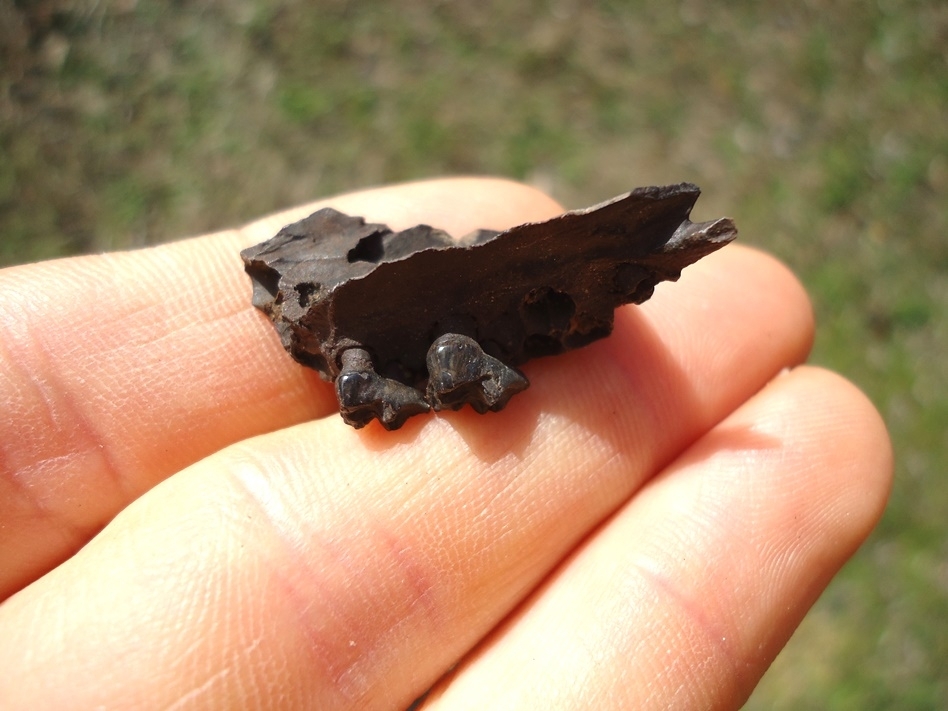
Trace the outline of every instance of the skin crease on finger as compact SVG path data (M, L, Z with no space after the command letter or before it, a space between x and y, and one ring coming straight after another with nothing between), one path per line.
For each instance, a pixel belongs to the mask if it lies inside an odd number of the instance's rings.
M562 211L553 200L531 188L502 180L456 179L404 185L336 197L261 220L245 228L139 251L61 260L3 270L0 288L0 486L0 601L72 554L129 502L169 475L227 445L248 437L333 413L336 407L332 387L286 357L265 317L250 305L250 285L238 256L239 249L271 237L282 225L326 204L401 228L425 220L460 235L479 227L505 228L520 222L545 219Z
M884 424L866 398L842 378L816 368L800 368L778 379L695 444L593 534L531 597L429 694L423 709L626 709L739 709L828 580L866 537L882 513L891 483L892 451Z
M283 708L386 708L406 705L492 628L570 549L663 465L786 367L804 359L813 333L809 307L797 282L774 261L751 250L729 247L686 271L680 283L660 292L645 307L620 310L614 336L580 351L529 365L533 386L502 413L481 417L467 411L413 420L395 434L371 428L356 433L334 417L253 439L200 462L140 498L74 558L0 606L0 663L16 686L0 690L23 707L68 700L88 706L170 705L184 700L222 706L252 699L255 706L282 700Z

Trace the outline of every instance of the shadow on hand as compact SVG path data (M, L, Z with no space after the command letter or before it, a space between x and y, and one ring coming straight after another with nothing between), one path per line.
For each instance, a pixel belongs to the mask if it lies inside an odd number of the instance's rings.
M376 451L413 443L423 429L437 416L458 433L472 454L486 464L492 464L509 455L520 459L535 440L564 430L555 424L566 420L567 428L580 427L585 433L573 439L592 438L607 441L613 452L629 454L644 449L656 449L649 458L654 472L714 424L679 361L635 306L626 306L616 311L616 328L611 336L584 348L556 356L533 360L523 367L532 384L527 391L513 398L504 411L480 415L468 408L412 418L399 431L386 432L376 422L361 431L362 441L368 449ZM643 437L659 441L646 448Z

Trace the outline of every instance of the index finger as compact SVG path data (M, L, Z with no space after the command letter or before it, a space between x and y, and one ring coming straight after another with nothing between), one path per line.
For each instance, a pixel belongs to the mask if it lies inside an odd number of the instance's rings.
M459 235L481 227L502 229L521 222L545 219L562 211L554 201L533 189L507 181L469 178L416 183L341 196L266 218L243 228L139 251L68 259L7 269L0 280L0 401L5 402L0 428L0 601L73 554L128 503L169 475L235 441L329 414L336 408L332 388L287 358L265 318L250 306L250 284L243 272L238 250L272 236L282 225L326 204L400 229L424 221Z

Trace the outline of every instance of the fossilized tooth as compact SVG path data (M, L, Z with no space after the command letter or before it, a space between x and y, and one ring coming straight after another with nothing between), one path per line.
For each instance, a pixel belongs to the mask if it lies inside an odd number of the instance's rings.
M396 429L411 415L470 403L477 411L498 410L529 383L516 366L534 357L554 354L585 345L611 333L616 306L648 300L657 282L677 280L682 269L733 240L737 230L729 218L693 224L688 217L701 191L695 185L686 184L641 188L587 209L569 212L545 222L523 224L502 232L479 230L458 240L424 224L400 232L326 208L283 228L274 238L240 253L254 284L253 303L271 318L283 344L292 357L335 383L343 419L358 428L377 417L387 429Z

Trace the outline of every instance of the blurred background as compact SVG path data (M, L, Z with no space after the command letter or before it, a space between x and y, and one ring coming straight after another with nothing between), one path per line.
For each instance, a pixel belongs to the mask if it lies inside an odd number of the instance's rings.
M136 247L225 227L314 198L382 183L458 173L507 175L543 187L570 208L586 206L640 185L693 181L705 189L695 218L736 217L743 242L771 250L798 272L814 299L820 328L812 361L845 373L867 391L889 423L897 449L897 485L882 525L818 603L748 704L751 709L929 709L948 708L948 353L948 7L942 0L809 0L800 3L602 0L389 2L221 0L0 0L0 266L78 253Z

